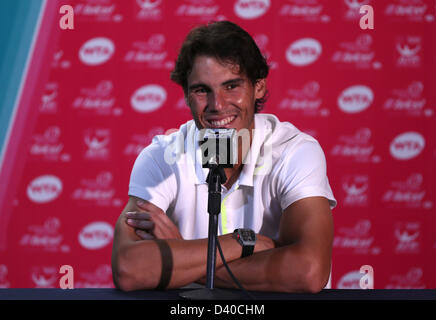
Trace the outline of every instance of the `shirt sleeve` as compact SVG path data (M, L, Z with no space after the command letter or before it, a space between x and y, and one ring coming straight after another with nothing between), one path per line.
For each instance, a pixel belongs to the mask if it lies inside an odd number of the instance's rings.
M164 160L164 152L158 142L154 142L144 149L142 151L138 156L133 166L130 179L128 196L134 196L150 202L166 212L169 207L175 198L177 185L175 175L170 165Z
M296 149L290 156L284 156L283 165L279 173L278 193L282 210L284 210L295 201L308 197L317 196L328 198L331 209L335 207L337 203L330 186L326 173L326 161L324 153L318 142L314 141L306 141L299 145Z

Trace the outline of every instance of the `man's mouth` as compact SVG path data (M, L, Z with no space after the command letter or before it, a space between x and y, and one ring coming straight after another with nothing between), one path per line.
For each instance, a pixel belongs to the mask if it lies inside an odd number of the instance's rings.
M230 116L223 119L215 120L209 119L205 121L211 126L209 127L216 128L226 126L230 124L235 120L237 116L233 115L234 116Z

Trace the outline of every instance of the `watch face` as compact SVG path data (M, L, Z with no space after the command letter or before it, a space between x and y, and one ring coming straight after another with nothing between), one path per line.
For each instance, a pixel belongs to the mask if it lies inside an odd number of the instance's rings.
M238 229L238 239L243 246L254 246L256 242L256 235L254 231L250 229Z
M241 232L241 236L244 242L245 241L255 241L255 234L252 230L242 229Z

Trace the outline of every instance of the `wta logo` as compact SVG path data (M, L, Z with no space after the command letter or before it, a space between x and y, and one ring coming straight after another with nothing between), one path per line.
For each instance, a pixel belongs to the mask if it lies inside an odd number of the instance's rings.
M165 102L167 98L167 93L163 87L159 85L151 84L152 85L147 85L140 88L132 95L131 100L131 105L133 109L139 112L144 113L155 111L155 110L160 108Z
M322 52L322 47L320 42L315 39L311 38L304 38L296 41L291 44L286 51L286 58L288 62L292 65L301 67L302 66L306 66L311 64L315 62L320 56Z
M239 0L235 3L234 8L235 14L239 17L243 19L254 19L258 18L267 12L270 6L270 0Z
M344 90L338 98L337 102L339 107L343 112L348 113L357 113L362 111L368 108L372 104L374 97L373 91L369 87L361 85L356 85L348 88Z
M110 39L102 37L94 38L88 41L83 45L79 51L79 57L82 63L86 65L93 66L97 66L105 63L110 60L113 55L115 51L115 45Z
M420 134L416 132L406 132L401 134L394 138L390 145L390 152L393 157L398 160L409 160L416 157L421 153L425 146L425 141L424 137Z
M85 248L91 250L97 250L102 248L112 242L113 234L114 231L112 226L109 223L97 221L89 224L84 227L80 232L78 236L79 243Z
M59 196L62 191L63 187L62 182L59 178L53 175L44 175L36 178L30 182L27 188L27 195L30 200L36 203L46 203L50 202L54 200Z

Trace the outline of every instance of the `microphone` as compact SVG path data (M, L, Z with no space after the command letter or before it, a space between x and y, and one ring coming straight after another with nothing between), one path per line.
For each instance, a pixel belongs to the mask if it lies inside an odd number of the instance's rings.
M200 130L200 146L202 157L202 164L203 168L232 168L237 162L237 152L236 129L231 129L208 128Z

